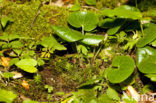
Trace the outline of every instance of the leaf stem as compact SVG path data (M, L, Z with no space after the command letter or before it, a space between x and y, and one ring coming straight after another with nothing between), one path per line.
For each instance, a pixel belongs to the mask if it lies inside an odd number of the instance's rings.
M138 7L137 2L137 0L135 0L136 9Z
M78 51L77 43L75 42L77 52L79 61L79 66L83 65L82 64L81 58L80 55Z
M84 26L82 24L82 30L81 32L84 36Z
M144 36L144 32L143 27L140 19L140 26L142 34L142 36Z
M100 48L98 50L94 55L92 59L91 65L93 65L95 60L99 53L103 45L100 45Z

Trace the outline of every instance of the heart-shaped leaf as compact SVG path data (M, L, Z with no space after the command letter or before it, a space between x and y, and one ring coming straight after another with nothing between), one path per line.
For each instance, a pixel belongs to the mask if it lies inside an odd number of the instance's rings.
M147 27L144 31L144 36L141 38L139 40L136 45L138 47L142 47L146 45L156 39L156 31L155 33L156 28L156 24L153 24L151 23L148 28Z
M97 45L105 39L105 36L101 35L85 35L83 40L81 42L88 45L92 45L96 46Z
M1 89L0 90L0 102L11 103L12 103L17 96L17 95L10 91L5 90Z
M37 68L35 66L37 65L37 61L33 59L24 59L20 60L20 61L16 63L16 66L25 71L30 73L34 73L37 72Z
M124 81L125 80L133 73L135 65L134 60L128 56L117 56L113 59L112 63L112 67L110 68L108 68L107 74L108 80L112 83L119 83Z
M91 12L79 11L78 12L74 12L69 15L68 19L68 23L74 27L78 28L82 28L86 31L90 31L96 28L99 21L98 17L95 13Z
M67 28L60 26L54 26L52 27L53 29L59 37L66 41L71 42L73 42L83 39L83 34L82 34L79 32L78 31Z

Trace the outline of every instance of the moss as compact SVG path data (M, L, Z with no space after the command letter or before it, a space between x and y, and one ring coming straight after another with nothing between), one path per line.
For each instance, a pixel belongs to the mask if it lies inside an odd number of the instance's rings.
M114 8L121 4L125 3L125 0L97 0L97 5L95 6L99 9L108 8Z
M49 35L53 32L51 28L52 25L62 25L66 26L67 24L67 23L66 19L69 13L69 11L64 7L61 8L53 6L47 5L43 5L40 9L40 13L37 18L33 24L33 28L31 25L38 12L38 8L40 4L40 2L39 1L33 2L28 2L24 4L17 4L13 2L3 1L5 2L0 3L1 11L2 11L2 15L5 15L10 17L13 18L14 22L8 26L5 30L5 32L11 34L15 33L20 35L32 37L38 39L45 35Z

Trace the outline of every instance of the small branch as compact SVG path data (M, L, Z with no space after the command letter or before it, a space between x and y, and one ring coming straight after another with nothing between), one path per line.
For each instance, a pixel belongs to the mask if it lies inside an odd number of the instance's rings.
M92 59L91 65L93 65L95 60L99 53L102 47L102 44Z
M33 25L40 13L40 10L38 10L38 11L31 24L31 29L33 26Z
M40 13L40 8L47 2L43 2L39 5L38 10L38 11L33 20L31 24L31 27L32 29L33 25Z
M82 6L82 8L86 8L93 9L97 11L98 11L98 9L90 6Z

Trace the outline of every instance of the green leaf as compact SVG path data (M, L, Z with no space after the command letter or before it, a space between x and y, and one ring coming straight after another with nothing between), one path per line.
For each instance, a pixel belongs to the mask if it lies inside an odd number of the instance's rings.
M6 26L9 21L11 22L14 21L10 18L6 16L4 16L3 18L2 16L1 23L3 28L7 27Z
M58 44L57 40L52 36L48 37L43 37L41 43L40 44L46 48L53 48L57 50L66 50L66 47L65 47L59 43Z
M144 59L149 57L150 56L156 56L156 49L152 48L148 46L142 48L138 48L137 51L137 65L141 63Z
M85 44L90 45L96 46L105 39L105 36L101 35L93 35L89 34L91 35L85 35L83 40L81 42Z
M156 47L156 40L155 40L150 44L154 47Z
M138 47L143 47L149 43L156 39L156 31L155 33L156 28L156 24L153 24L151 23L148 28L147 27L144 31L144 36L138 40L137 44L135 45Z
M120 19L116 18L118 19L114 18L116 19L108 18L106 19L104 19L99 22L99 27L104 28L109 28L107 32L109 35L112 35L118 32L121 27L125 22L125 19Z
M89 5L96 5L96 0L85 0L86 4Z
M124 5L122 6L121 6L117 8L114 9L115 13L116 16L122 18L127 18L136 20L137 19L141 19L142 18L142 14L141 13L137 8L128 6L129 5Z
M86 31L90 31L96 28L99 21L98 17L95 13L91 12L79 11L78 12L74 12L69 15L68 19L68 23L74 27L79 28L81 28Z
M108 9L104 9L102 13L104 16L113 17L117 16L119 18L125 18L137 20L135 19L141 19L142 17L142 15L140 11L134 7L128 6L129 5L124 5L122 6L121 6L117 8L113 9L115 10Z
M45 85L44 88L47 89L48 89L48 93L51 93L53 91L53 87L49 85Z
M90 85L92 85L98 83L101 79L102 81L102 78L98 78L96 79L92 79L80 85L79 88L84 87Z
M141 70L142 73L146 73L147 75L151 73L156 73L156 69L155 68L156 64L155 59L156 61L156 49L146 46L147 47L142 48L138 48L137 53L137 66L140 72Z
M0 102L11 103L12 103L17 96L17 95L12 92L13 91L9 91L1 89L0 90Z
M110 68L108 68L107 74L108 80L112 83L119 83L124 81L125 80L133 73L135 65L134 60L128 56L117 56L113 59L112 63L112 67Z
M98 97L98 99L99 103L117 103L114 101L110 98L109 97L107 94L102 94L102 95Z
M143 87L142 92L144 94L154 91L154 85L150 84L147 84Z
M21 60L20 61L16 63L16 66L25 71L30 73L34 73L37 72L37 68L33 67L37 65L37 61L33 59L23 59Z
M4 35L0 36L0 40L9 41L10 41L20 38L20 36L16 34L9 34L11 35L4 33Z
M40 57L37 61L38 65L41 66L45 64L44 59L43 61Z
M87 55L88 51L86 47L83 45L79 45L78 44L77 49L79 53L84 53L82 54Z
M73 11L79 11L81 7L80 4L75 4L68 10Z
M3 78L7 78L8 79L13 77L14 75L14 74L9 72L5 72L4 74L3 72Z
M10 66L14 65L15 64L19 61L19 58L14 58L10 60L9 65Z
M73 42L83 39L83 34L82 34L79 32L78 31L67 28L60 26L54 26L52 27L53 29L59 37L66 41L71 42Z
M150 9L152 10L148 11L147 15L151 16L152 17L156 17L156 9Z
M40 102L29 100L24 100L23 103L38 103Z
M13 41L9 43L9 47L13 48L14 49L19 49L23 47L23 44L19 41Z
M149 78L150 78L151 81L156 82L156 74L147 74L149 75L144 75Z
M115 14L114 10L110 9L104 9L102 12L103 16L114 17L115 15Z
M139 63L138 68L142 73L156 73L156 67L155 69L156 65L156 56L148 56L148 57L143 59L141 63Z
M110 98L114 100L120 101L120 98L117 92L113 89L109 87L108 88L106 92L109 97Z

